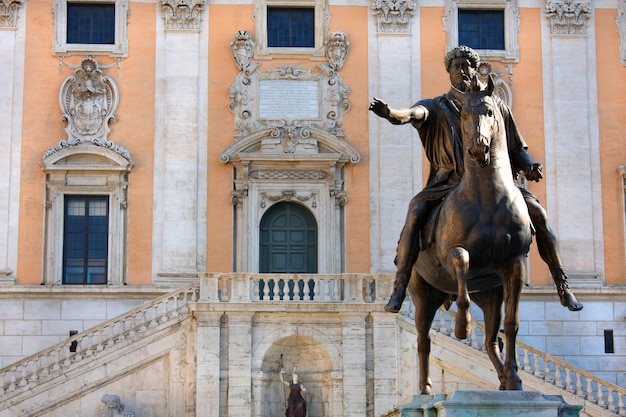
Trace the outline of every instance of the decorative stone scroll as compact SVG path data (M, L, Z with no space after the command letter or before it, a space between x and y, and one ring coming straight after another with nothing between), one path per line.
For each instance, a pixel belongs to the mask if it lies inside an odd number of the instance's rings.
M102 417L114 417L118 416L125 417L134 417L134 413L124 411L125 407L118 395L112 395L106 394L101 398L102 408Z
M166 30L200 30L201 15L207 0L161 0L160 3Z
M22 4L22 0L0 0L0 28L17 28L17 18L18 12Z
M558 35L586 35L587 31L587 23L591 16L592 7L589 0L549 0L545 8L546 15L551 19L551 33Z
M75 74L67 78L62 84L59 96L60 103L63 115L60 119L69 123L65 130L68 136L46 151L43 158L48 157L56 152L66 148L82 145L93 145L102 147L112 150L131 162L130 152L125 148L107 139L110 130L109 123L115 120L115 114L119 101L119 91L113 79L104 75L101 67L93 57L89 56L83 60L79 67L74 67Z
M385 33L410 33L410 21L414 14L415 4L414 0L373 0L372 5L373 13L377 20L377 31Z
M344 32L333 32L326 44L326 53L329 63L318 65L319 71L314 72L294 66L279 66L264 73L258 70L261 63L252 63L254 44L249 33L245 31L239 31L231 43L231 52L236 65L240 71L230 89L230 109L235 115L235 142L261 130L272 129L272 134L262 142L262 151L292 153L300 152L313 153L317 152L317 145L308 132L312 128L328 133L340 139L344 139L343 116L349 109L348 95L350 91L338 73L343 66L348 54L350 45Z

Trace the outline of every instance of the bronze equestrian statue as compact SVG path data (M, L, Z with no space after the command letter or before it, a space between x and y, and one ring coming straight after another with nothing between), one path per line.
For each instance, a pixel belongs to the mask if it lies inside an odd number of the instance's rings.
M383 101L375 98L369 107L371 111L394 124L411 123L418 131L431 168L426 187L411 200L403 229L398 243L396 259L397 272L393 292L385 310L396 313L401 308L413 266L424 243L420 235L426 219L432 208L442 201L460 182L464 172L464 156L460 134L460 109L464 93L468 88L471 78L476 74L480 59L477 53L467 46L460 46L450 51L445 57L445 67L449 74L451 85L450 91L434 99L422 100L407 109L392 109ZM534 195L527 190L521 189L536 232L536 239L540 256L549 267L562 305L573 311L581 310L583 306L571 291L560 258L555 235L547 223L547 214ZM498 102L504 119L509 155L515 178L521 170L528 181L538 181L543 178L541 163L534 163L526 151L527 147L518 131L510 110L503 101Z
M437 309L455 295L457 307L455 337L465 339L469 335L471 319L469 311L471 292L473 301L484 311L486 350L497 372L500 382L500 389L522 390L522 382L517 373L515 341L519 325L518 306L524 279L524 261L530 247L533 232L530 216L522 194L514 182L507 148L505 127L497 98L492 97L493 83L490 77L487 89L482 91L478 79L474 75L470 89L466 92L461 112L462 147L465 151L464 166L465 172L458 186L451 191L438 209L432 213L424 231L431 243L418 257L408 288L415 306L415 322L418 335L419 379L420 393L430 394L429 363L430 342L429 331ZM505 362L500 359L497 339L501 318L501 311L503 300L505 305L504 327L505 341Z

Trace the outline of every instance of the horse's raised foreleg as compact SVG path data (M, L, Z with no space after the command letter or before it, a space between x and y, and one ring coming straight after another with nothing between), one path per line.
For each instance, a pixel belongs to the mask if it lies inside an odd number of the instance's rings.
M505 348L504 371L506 378L506 390L522 390L522 382L517 373L518 369L516 358L516 349L515 345L519 324L519 302L523 284L524 268L523 260L519 259L508 267L503 268L499 273L503 280L505 311L504 323L505 343Z
M409 286L409 292L412 298L415 308L415 323L417 334L419 373L419 388L421 394L430 394L432 390L432 383L429 377L429 359L431 344L429 332L437 310L443 303L447 299L447 295L435 289L413 270Z
M497 372L500 383L500 390L506 390L506 376L504 372L504 364L500 356L500 352L498 344L498 334L502 316L501 311L503 299L503 288L500 286L490 290L478 292L472 295L472 300L480 307L484 314L485 331L484 338L484 343L486 351Z
M466 339L471 331L471 316L469 310L470 300L467 283L467 276L469 269L469 252L465 249L461 247L454 247L448 254L448 261L454 268L458 286L458 292L456 301L457 307L455 330L455 336L459 339Z

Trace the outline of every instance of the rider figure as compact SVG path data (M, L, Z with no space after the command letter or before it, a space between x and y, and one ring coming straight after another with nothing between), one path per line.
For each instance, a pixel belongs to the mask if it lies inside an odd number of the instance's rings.
M426 187L411 200L404 226L399 239L395 261L397 268L394 290L385 310L396 313L400 310L406 294L406 290L411 274L411 269L417 258L420 248L420 232L432 207L439 203L452 189L458 185L463 174L463 148L460 133L460 112L464 94L480 63L480 57L474 50L466 46L460 46L447 53L444 63L450 77L451 87L447 93L433 99L421 100L408 109L392 109L384 101L374 98L368 109L393 124L411 123L418 131L427 157L430 163L430 172ZM555 235L547 223L547 214L534 195L527 190L520 188L536 232L536 240L540 255L549 268L557 289L561 304L572 311L582 310L583 306L571 291L560 259ZM509 154L514 175L522 171L528 181L538 181L543 178L541 164L533 162L526 150L527 146L518 131L509 107L499 99L500 108L505 122Z

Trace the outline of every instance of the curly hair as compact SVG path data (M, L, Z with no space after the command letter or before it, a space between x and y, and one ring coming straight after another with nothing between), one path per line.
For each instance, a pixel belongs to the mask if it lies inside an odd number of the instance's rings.
M480 63L480 57L476 51L469 47L464 45L462 45L453 49L446 54L444 61L446 71L450 71L449 70L451 63L454 58L465 58L469 60L473 68L477 69Z

